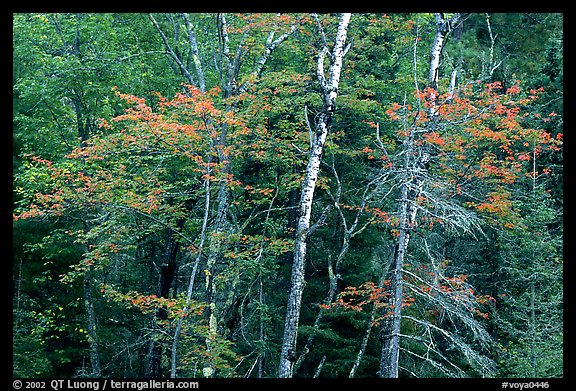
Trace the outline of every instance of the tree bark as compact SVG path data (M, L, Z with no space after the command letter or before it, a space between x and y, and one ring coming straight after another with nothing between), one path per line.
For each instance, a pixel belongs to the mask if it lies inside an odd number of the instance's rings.
M189 83L193 85L194 84L194 80L191 74L178 55L173 49L170 45L166 36L162 30L152 14L149 14L149 17L152 22L160 35L166 48L168 53L177 65L181 72L186 78Z
M91 271L87 270L84 275L84 306L86 311L88 327L87 326L88 339L90 350L90 358L92 370L91 377L101 377L101 368L99 354L99 343L97 333L97 326L95 310L94 309L92 292L93 286L92 282Z
M216 300L216 288L213 280L217 274L216 265L223 256L225 244L224 239L224 234L229 231L228 227L229 193L227 179L223 178L219 182L218 187L216 220L212 229L214 235L210 238L209 251L205 273L205 287L207 307L205 312L209 326L208 338L206 340L206 346L208 351L212 350L211 338L218 333L218 310ZM221 40L221 50L223 62L222 68L225 68L224 77L222 81L224 99L240 94L248 88L252 82L248 81L238 87L237 82L242 61L243 45L242 38L234 56L230 55L230 42L228 34L228 23L224 14L219 14L218 17ZM260 76L264 66L273 50L289 36L296 29L293 25L290 31L273 40L274 33L269 33L265 46L264 52L253 70L252 75L256 77ZM231 171L231 164L225 150L227 146L228 124L222 124L220 134L216 143L219 163L223 164L222 171L226 178ZM212 377L215 369L208 365L203 368L204 377ZM226 112L232 112L235 108L231 105L226 105ZM231 289L230 295L233 295L234 285Z
M328 271L330 283L328 293L324 301L326 305L331 304L338 292L338 281L340 278L342 263L348 253L350 246L351 239L356 235L364 230L366 225L356 230L359 223L368 199L368 195L372 182L365 187L364 193L357 212L350 227L339 204L342 192L342 188L340 180L333 163L332 169L337 186L336 195L334 196L329 192L332 201L340 217L343 231L342 244L333 269L330 257L328 259ZM309 352L314 342L315 334L310 334L307 339L301 353L293 367L293 372L296 373L303 362L305 357ZM313 325L314 330L318 330L324 314L324 309L320 308Z
M359 367L369 340L372 328L375 320L378 313L378 308L375 303L373 306L365 333L362 340L358 354L349 374L349 378L354 378ZM391 249L390 257L386 263L380 279L379 281L378 288L382 289L385 283L385 280L388 275L389 269L395 259L396 245L393 245ZM382 331L386 329L386 327L382 327ZM381 363L387 361L381 359Z
M191 53L193 61L196 71L200 91L205 92L206 90L206 85L203 68L202 64L200 60L198 47L194 27L185 13L182 13L182 16L185 22L188 34L189 41Z
M429 149L426 144L419 147L416 146L412 129L407 129L402 150L404 154L403 168L401 178L401 196L399 212L399 231L395 261L392 273L392 286L393 293L391 301L393 312L392 320L382 329L383 339L381 354L379 375L382 377L397 378L399 373L399 362L403 291L403 267L412 229L416 226L417 207L416 201L422 190L424 176L431 158ZM435 127L437 116L437 92L441 52L448 34L452 28L460 19L460 14L456 13L449 19L445 19L443 14L435 13L436 31L430 53L428 86L431 90L428 100L430 107L428 111L429 131Z
M410 238L410 229L414 226L416 214L416 209L413 204L417 192L410 189L411 174L413 174L410 169L411 165L412 145L411 135L407 135L404 145L404 163L401 187L401 201L399 213L399 231L391 280L392 292L391 305L393 313L391 321L383 329L383 338L384 342L382 345L380 369L379 373L381 377L394 378L398 378L398 368L400 343L399 338L401 330L401 326L403 294L403 266L405 262L405 256Z
M438 86L439 72L441 53L444 46L446 37L452 29L459 21L461 17L460 13L456 13L449 19L445 19L443 14L436 13L434 14L436 22L436 31L430 54L430 61L428 82L428 86L433 90L437 90ZM430 96L431 105L428 112L429 119L437 116L437 109L435 96Z
M299 205L299 218L296 232L290 290L288 295L288 299L279 369L279 378L292 378L293 365L296 358L295 351L296 347L302 295L303 293L305 280L304 276L308 234L313 200L324 145L330 126L335 107L335 103L338 92L338 86L344 53L344 46L351 13L341 14L335 43L332 54L332 62L329 69L329 78L327 82L324 75L324 59L329 50L325 45L322 50L317 61L317 74L323 95L323 108L316 125L316 131L309 157Z
M184 317L187 315L192 297L193 290L198 266L199 265L205 242L209 215L210 201L210 183L209 179L204 179L204 185L205 197L204 214L200 237L200 242L197 251L195 262L189 280L186 297L186 302L184 307L182 316L178 319L172 343L171 360L171 370L170 377L175 379L177 368L177 356L178 342L183 325ZM207 169L207 175L211 174L209 165Z

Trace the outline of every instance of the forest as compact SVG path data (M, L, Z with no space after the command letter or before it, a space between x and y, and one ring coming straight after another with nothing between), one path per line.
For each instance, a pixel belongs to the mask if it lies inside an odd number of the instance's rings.
M563 13L390 13L13 13L12 250L12 375L18 378L563 378Z

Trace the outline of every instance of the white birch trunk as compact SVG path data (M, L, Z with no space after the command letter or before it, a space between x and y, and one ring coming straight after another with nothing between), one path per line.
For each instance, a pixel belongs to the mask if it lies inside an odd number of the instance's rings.
M300 201L299 218L296 233L290 291L289 291L279 369L279 378L285 378L292 377L292 369L296 356L295 351L296 347L302 295L304 288L305 259L307 248L306 242L310 225L310 221L313 199L324 145L330 126L338 92L338 85L341 71L348 25L351 17L350 12L341 15L334 47L332 54L332 62L329 69L329 78L327 82L324 75L324 59L328 51L327 46L323 49L318 58L317 76L322 89L324 105L316 126L315 137L312 144Z
M187 79L190 84L194 84L194 80L192 76L189 71L178 56L174 51L170 45L166 36L152 14L149 14L149 17L152 22L160 35L166 48L168 53L177 65L182 73Z
M448 20L444 18L443 14L436 13L434 14L436 21L436 31L430 54L430 62L428 82L429 87L435 90L438 90L439 70L442 49L444 45L446 37L453 27L460 19L460 14L456 13ZM431 104L428 113L429 118L435 118L437 114L437 108L435 95L429 97Z

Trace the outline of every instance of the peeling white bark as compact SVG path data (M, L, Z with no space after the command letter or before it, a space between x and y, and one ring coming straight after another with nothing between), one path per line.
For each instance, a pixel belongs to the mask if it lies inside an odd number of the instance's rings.
M449 19L444 18L443 14L436 13L434 14L436 21L436 31L430 54L430 62L428 84L433 90L437 90L438 86L439 70L442 49L446 38L449 33L461 18L461 14L456 13ZM430 96L429 98L432 104L429 110L428 114L431 119L437 115L436 96Z
M308 163L299 206L300 215L296 232L290 290L289 292L286 313L284 333L279 369L279 377L284 378L292 377L292 371L296 356L295 351L296 347L302 295L304 288L305 259L307 248L306 240L309 232L312 206L317 179L324 146L330 126L338 92L338 87L343 60L348 25L351 17L350 13L341 14L334 47L331 54L331 63L328 73L328 79L324 74L324 59L330 50L325 46L320 53L317 62L317 77L323 93L323 109L319 115Z

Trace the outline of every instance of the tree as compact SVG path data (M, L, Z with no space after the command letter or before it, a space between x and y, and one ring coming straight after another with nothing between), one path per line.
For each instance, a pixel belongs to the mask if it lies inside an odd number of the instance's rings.
M548 360L545 351L561 351L563 331L561 325L563 296L560 281L562 281L561 255L558 251L561 247L556 244L563 232L558 226L559 217L550 205L550 190L545 190L544 184L551 169L540 166L539 161L546 152L540 147L534 147L533 153L524 155L525 162L532 165L532 169L523 180L525 184L525 192L518 194L523 223L509 232L498 232L497 237L504 254L501 261L503 274L509 277L508 283L499 283L499 295L502 301L497 314L500 325L497 330L500 346L498 357L503 365L503 371L507 371L528 377L556 377L562 375L562 359L552 361Z
M423 13L385 14L72 14L14 14L14 105L13 338L14 376L64 377L474 377L563 376L558 352L562 347L562 158L562 18L561 14Z
M445 261L432 253L425 237L421 241L424 248L423 256L431 261L426 266L434 278L430 282L406 268L413 267L415 260L407 261L408 240L412 234L430 235L422 232L424 222L431 228L439 222L445 231L455 229L471 233L482 233L479 217L468 208L472 206L479 212L493 214L504 227L511 228L517 224L517 216L508 201L509 195L501 185L513 183L523 174L525 167L516 160L526 157L525 147L533 142L554 148L554 142L546 132L529 128L520 130L520 110L536 98L537 91L531 91L529 96L522 97L517 86L509 88L505 94L498 93L499 83L491 84L473 101L471 91L450 89L447 94L439 95L435 88L428 87L422 92L416 92L417 103L424 102L423 108L412 113L407 121L406 112L408 103L398 104L387 112L390 117L401 121L402 146L392 160L392 167L398 167L395 176L400 190L399 201L400 205L394 233L397 239L390 281L390 290L385 307L389 308L382 321L384 340L381 358L380 376L398 377L399 351L403 351L425 361L450 376L452 368L461 375L461 369L440 351L436 351L442 364L400 347L400 336L407 338L401 331L403 323L414 322L424 329L423 335L437 334L437 338L448 338L451 345L456 345L476 371L483 376L492 374L493 365L488 358L477 354L472 347L459 336L464 326L486 343L490 343L490 338L483 325L473 318L477 315L488 316L478 310L476 301L481 304L494 300L492 296L484 296L474 299L474 288L466 286L472 301L462 301L462 293L453 293L451 285L463 286L466 276L447 277L440 266ZM414 298L430 302L432 306L440 305L440 314L450 308L449 321L454 324L448 328L448 322L432 324L429 320L403 314ZM366 294L373 301L384 301L373 285ZM451 166L453 161L469 160L464 169ZM392 156L379 138L377 133L382 156ZM493 149L486 149L488 138L492 147L499 146L498 157ZM486 202L465 201L466 197L478 200L485 198ZM432 55L431 68L439 67ZM432 83L438 71L430 71ZM457 130L468 129L464 135ZM489 129L497 126L498 133ZM427 116L419 114L426 109ZM382 289L382 283L378 283L378 289ZM443 34L439 27L436 33ZM518 101L511 99L518 95ZM419 221L415 218L421 213Z
M302 294L304 287L304 276L306 249L306 242L310 233L310 221L312 204L323 150L330 127L338 93L338 88L343 58L347 50L345 45L347 30L351 15L347 13L340 16L334 47L331 53L324 38L324 45L320 51L317 62L317 77L322 92L323 106L315 126L315 130L309 129L311 136L310 156L308 162L299 205L299 219L295 235L294 256L290 289L288 300L279 370L278 377L292 377L292 366L294 361ZM325 76L324 59L330 53L331 63L328 73L328 77ZM324 34L322 29L320 34Z
M423 177L426 175L427 167L430 162L430 152L426 145L418 145L416 130L410 128L404 123L405 138L402 145L403 161L400 176L401 195L398 216L398 240L395 250L395 259L392 284L394 293L391 299L394 313L390 330L384 331L391 336L384 339L380 375L384 377L398 377L399 344L403 295L402 271L405 260L405 252L408 246L412 229L416 226L417 200L422 194ZM460 19L460 14L456 13L449 19L445 19L444 14L435 14L436 30L430 53L430 60L427 90L429 94L426 98L428 110L426 121L430 124L423 129L424 134L435 131L438 113L436 98L438 86L440 55L445 40L448 34ZM416 89L418 85L416 81Z

